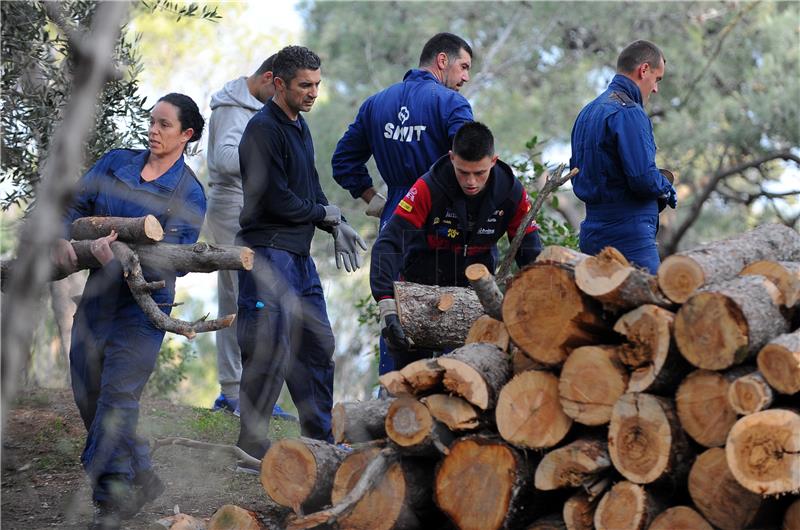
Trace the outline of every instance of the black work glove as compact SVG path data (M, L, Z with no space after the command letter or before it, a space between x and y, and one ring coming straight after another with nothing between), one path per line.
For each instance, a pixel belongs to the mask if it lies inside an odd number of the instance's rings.
M388 298L379 301L379 305L381 326L381 334L390 348L394 350L403 351L407 350L413 345L406 336L401 326L397 312L396 303L393 298Z

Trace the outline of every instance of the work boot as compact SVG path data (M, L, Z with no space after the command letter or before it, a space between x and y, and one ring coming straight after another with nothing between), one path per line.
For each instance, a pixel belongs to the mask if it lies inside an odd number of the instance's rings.
M117 530L121 529L121 515L117 507L110 503L100 502L96 502L94 505L94 511L93 520L87 528L90 530Z
M222 392L216 399L211 409L215 411L222 410L226 410L230 412L236 412L239 408L239 401L234 399L227 398Z
M165 491L165 486L158 476L151 470L147 470L138 472L134 480L130 497L120 502L120 515L122 519L128 519L132 518L141 510L143 506L159 497Z

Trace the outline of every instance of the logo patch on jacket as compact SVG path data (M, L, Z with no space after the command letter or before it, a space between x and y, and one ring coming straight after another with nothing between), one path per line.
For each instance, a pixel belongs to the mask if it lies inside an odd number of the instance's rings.
M413 208L412 204L407 203L404 199L399 202L398 206L407 212L411 212Z

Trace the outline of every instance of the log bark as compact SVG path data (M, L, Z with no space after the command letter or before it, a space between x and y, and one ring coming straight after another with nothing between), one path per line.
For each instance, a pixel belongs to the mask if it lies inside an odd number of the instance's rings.
M738 420L729 433L725 448L727 461L732 473L738 482L747 489L761 495L772 495L790 492L800 494L800 414L791 410L771 409L745 416Z
M776 261L763 260L749 264L741 271L740 275L761 275L766 277L775 284L781 293L782 297L781 304L788 308L791 308L797 305L800 300L800 262Z
M457 287L444 287L424 285L408 282L394 282L395 299L397 303L399 320L406 335L417 348L439 350L457 347L463 345L473 322L483 314L483 309L473 289Z
M611 468L611 462L608 451L608 444L606 440L595 438L583 438L557 449L552 450L545 454L536 469L534 483L536 489L545 491L569 487L577 487L591 484L597 481L599 476Z
M479 414L475 407L467 401L461 397L444 394L434 394L429 396L424 397L420 400L428 409L433 418L447 426L452 431L470 431L481 427L483 423Z
M698 443L706 447L712 447L724 445L728 433L738 417L728 401L728 391L731 382L742 373L738 370L734 370L728 373L724 373L701 370L696 370L687 376L678 388L675 398L677 413L683 428L688 435Z
M732 280L712 285L693 295L677 312L674 325L674 337L681 353L693 366L713 370L722 370L743 362L750 356L756 354L769 340L788 331L789 326L776 303L780 295L773 283L761 276L742 276Z
M413 387L408 383L403 375L399 371L395 370L379 376L379 381L382 387L392 396L398 396L406 394L413 394Z
M597 530L645 530L663 508L663 504L660 500L655 498L641 486L628 481L621 481L614 485L601 499L595 512L594 523Z
M498 286L494 277L485 265L481 264L472 264L466 268L465 274L476 294L486 314L495 320L502 321L502 309L503 295Z
M339 402L332 408L332 432L336 443L347 443L351 444L370 441L385 438L386 434L385 427L385 419L389 406L395 400L392 398L356 402Z
M550 365L559 365L565 360L572 349L586 345L605 343L611 328L601 317L601 310L598 303L581 292L575 284L573 267L567 264L545 262L535 263L519 272L506 291L503 306L503 320L513 342L534 360Z
M657 516L653 521L648 530L713 530L713 527L698 512L687 506L676 506L666 510Z
M737 414L744 415L751 414L767 408L772 404L774 396L771 388L762 375L758 372L754 370L750 373L739 377L732 382L729 387L728 399L732 408Z
M92 240L109 235L113 229L119 234L117 240L126 243L155 243L164 239L164 230L157 218L151 214L143 217L130 218L124 217L106 217L92 216L77 219L71 224L70 235L73 240Z
M411 386L413 395L422 395L427 393L434 392L441 389L442 381L445 371L434 359L421 359L410 363L399 371L405 380Z
M628 384L628 373L619 361L617 346L584 346L574 349L562 367L558 387L559 398L564 413L579 423L586 425L602 425L609 422L612 410L619 397L623 395Z
M393 401L386 414L385 429L388 437L408 454L420 456L436 456L440 453L447 453L447 448L455 437L443 424L435 420L426 406L410 396L402 396Z
M260 530L264 528L255 512L233 505L228 504L221 507L215 512L208 523L207 530Z
M461 347L437 359L438 364L445 369L443 383L446 389L455 394L462 397L480 409L485 410L494 406L500 390L511 377L511 365L509 355L492 344L480 343L473 343Z
M500 321L493 318L488 315L483 315L474 322L469 331L465 344L481 342L493 344L502 350L507 351L509 347L510 338L504 324Z
M572 419L565 414L559 399L558 386L558 379L553 373L532 370L517 374L503 388L500 394L495 412L495 416L498 432L505 440L518 447L536 449L552 447L557 444L566 436L572 424Z
M688 441L682 429L672 402L666 398L640 393L628 393L621 397L614 406L608 431L608 451L615 468L628 480L637 484L652 484L657 482L675 488L683 484L693 457Z
M346 455L346 451L326 442L304 437L293 439L284 439L273 442L263 459L261 469L261 483L268 496L276 503L293 509L295 513L312 512L330 503L333 480L336 470Z
M800 529L800 499L797 499L788 507L784 515L782 527L782 530L795 530Z
M670 307L673 303L661 294L658 288L656 278L645 271L632 266L628 261L619 251L612 247L607 247L595 256L591 256L583 260L575 266L575 280L578 287L582 292L601 302L605 310L613 313L628 310L646 304L651 304L664 307Z
M792 333L781 335L773 339L758 353L757 360L758 368L771 387L783 394L794 394L800 392L800 328Z
M338 527L356 530L399 530L420 528L420 516L430 511L432 504L433 467L412 459L394 461L380 479L358 500L350 511L337 519ZM331 497L334 505L340 504L354 488L372 460L382 451L378 448L372 447L350 453L343 461L335 475Z
M741 530L748 527L755 519L763 504L761 496L746 489L735 479L727 463L724 448L716 447L707 450L698 456L691 468L688 478L688 490L694 504L706 519L715 526L723 530Z
M658 269L657 277L659 286L663 294L676 303L683 304L698 289L706 285L734 278L748 264L761 260L792 261L800 261L800 233L785 225L767 224L741 235L707 244L691 250L675 254L666 258Z
M462 530L490 530L513 527L520 521L525 520L526 511L534 508L533 496L531 459L502 441L478 436L469 436L455 441L438 466L434 486L434 499L439 508Z
M674 317L672 312L654 305L644 305L623 315L616 323L613 329L625 337L627 341L618 348L619 358L622 363L632 368L628 383L627 392L647 392L652 394L673 393L676 386L688 373L691 368L687 361L681 356L671 339Z

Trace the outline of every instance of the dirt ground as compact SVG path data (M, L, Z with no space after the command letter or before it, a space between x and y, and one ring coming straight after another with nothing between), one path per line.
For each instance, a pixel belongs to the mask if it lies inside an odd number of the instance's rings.
M26 390L10 412L2 434L2 490L0 524L4 530L85 529L92 515L90 487L78 460L85 441L85 430L69 390ZM259 512L267 529L280 529L289 512L271 502L266 495L257 476L234 472L235 462L230 455L177 446L161 447L153 455L154 468L166 486L166 492L124 525L126 529L145 529L159 518L173 514L177 505L182 513L209 518L217 508L226 504L234 504ZM151 439L166 436L182 436L217 443L234 443L238 430L238 419L231 414L186 407L161 400L144 399L141 410L139 433ZM277 437L296 435L296 423L274 422L273 434Z

